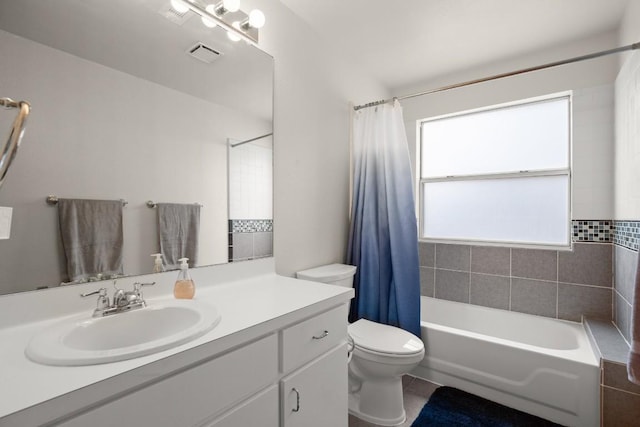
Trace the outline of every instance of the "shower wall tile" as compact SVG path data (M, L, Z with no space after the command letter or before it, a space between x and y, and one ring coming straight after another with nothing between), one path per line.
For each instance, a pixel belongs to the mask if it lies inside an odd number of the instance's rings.
M419 242L419 265L423 267L435 267L435 243Z
M253 254L255 258L262 257L271 256L273 252L273 243L272 232L257 232L253 234Z
M434 297L435 279L435 269L427 267L420 267L420 285L421 295L423 296Z
M557 297L557 292L558 286L556 282L551 282L527 279L511 278L511 310L519 312L549 317L556 317Z
M608 387L601 387L602 395L602 427L625 427L636 426L640 417L640 395Z
M615 299L611 289L613 281L613 243L600 243L595 238L592 242L574 243L575 252L535 249L448 244L432 244L420 241L421 289L422 294L450 300L574 321L580 321L583 315L595 318L613 319L614 315L613 307ZM623 274L625 287L620 290L627 296L630 288L630 274L635 272L635 253L623 253L627 262L621 266L615 264L619 274ZM581 221L590 225L595 221ZM468 275L454 274L470 272Z
M615 244L637 251L639 250L640 234L640 221L614 221L614 240Z
M616 245L615 244L614 254L615 264L614 271L615 279L614 279L616 291L620 293L627 301L631 302L633 297L633 292L635 281L636 268L638 257L638 253L629 249Z
M453 301L469 303L469 282L470 278L468 272L444 270L436 269L435 280L435 297L438 298Z
M602 383L607 386L612 387L632 393L640 394L640 385L632 383L628 380L627 368L626 364L617 363L604 360L603 363L603 374Z
M572 220L572 240L575 242L613 242L614 228L614 220Z
M510 302L510 277L492 275L471 273L470 278L470 303L472 304L495 308L509 310Z
M232 233L232 260L235 261L243 260L252 258L253 254L253 238L252 233Z
M445 269L463 271L470 271L470 254L471 250L469 245L441 244L436 244L435 266L439 269Z
M558 285L558 318L578 322L582 321L582 316L611 321L613 317L612 314L612 296L613 292L611 288L606 288L560 283Z
M631 319L632 307L620 294L616 292L615 294L614 315L614 322L622 334L625 339L629 342L631 341Z
M506 276L510 276L510 263L511 251L509 248L501 247L494 247L472 246L471 249L471 272Z
M579 243L574 245L573 251L560 251L558 265L558 280L567 283L586 284L598 286L612 286L612 246L608 244Z
M523 249L515 248L511 250L511 275L515 277L554 281L557 280L557 251L532 249Z

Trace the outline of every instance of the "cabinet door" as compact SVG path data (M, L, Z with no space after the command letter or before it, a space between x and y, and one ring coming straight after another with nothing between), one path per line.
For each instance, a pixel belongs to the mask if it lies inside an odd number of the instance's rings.
M347 348L345 343L334 349L282 379L281 388L282 421L284 427L347 427L348 421L347 368Z

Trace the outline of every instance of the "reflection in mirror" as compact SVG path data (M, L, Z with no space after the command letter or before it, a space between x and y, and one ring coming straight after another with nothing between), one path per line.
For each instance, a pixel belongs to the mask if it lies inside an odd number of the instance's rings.
M152 273L154 266L153 254L160 251L157 210L147 206L146 201L201 205L199 231L198 266L228 262L229 256L228 138L241 141L272 133L273 58L253 46L230 41L222 30L203 26L200 18L190 12L178 21L168 12L170 0L58 0L51 2L36 0L0 0L0 84L3 96L28 100L33 107L28 129L12 168L0 191L0 206L13 208L10 239L0 241L0 294L54 286L69 281L58 219L58 206L45 203L48 195L74 199L127 200L122 210L124 276ZM187 54L199 42L220 53L210 64Z
M272 134L270 133L242 141L228 140L229 156L229 261L233 262L271 256L273 251L272 185L273 179L273 149Z

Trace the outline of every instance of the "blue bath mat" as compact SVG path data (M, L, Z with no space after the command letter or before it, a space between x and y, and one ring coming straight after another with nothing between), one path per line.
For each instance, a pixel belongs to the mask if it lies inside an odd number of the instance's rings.
M443 386L438 388L432 395L411 427L538 427L558 427L559 425L543 419L499 404L452 387Z

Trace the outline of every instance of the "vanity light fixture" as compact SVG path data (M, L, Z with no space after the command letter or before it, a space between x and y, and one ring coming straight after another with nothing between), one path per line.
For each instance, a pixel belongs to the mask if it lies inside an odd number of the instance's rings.
M240 9L240 0L223 0L215 4L204 5L198 2L201 0L171 0L171 6L177 13L185 13L190 10L200 16L203 24L210 29L219 26L227 31L229 39L235 41L244 40L250 44L258 44L258 29L263 27L265 23L265 15L260 10L256 9L252 10L248 15Z

